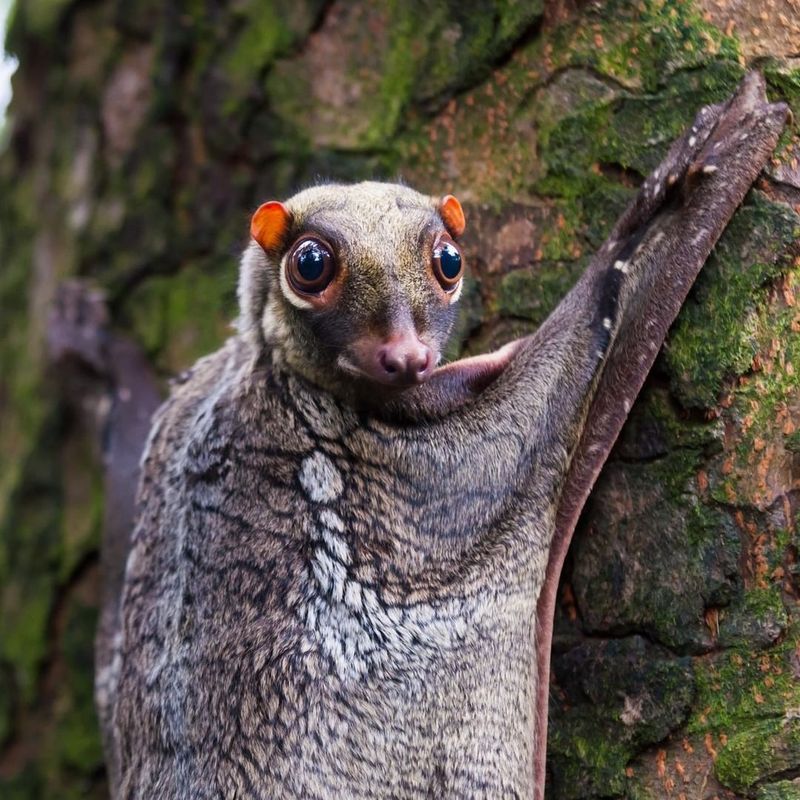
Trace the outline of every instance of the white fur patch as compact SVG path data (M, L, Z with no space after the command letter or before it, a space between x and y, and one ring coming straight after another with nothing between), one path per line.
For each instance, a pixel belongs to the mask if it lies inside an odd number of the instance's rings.
M341 474L332 461L324 454L317 451L303 460L299 474L300 483L302 487L312 501L326 503L337 499L343 491L343 482Z
M463 288L463 277L459 282L457 286L449 296L449 303L451 304L457 302L461 295Z
M261 326L265 341L272 342L288 336L288 330L284 322L278 317L272 304L268 303L265 307L262 316Z
M322 525L331 530L341 533L344 531L344 522L339 515L329 509L323 509L319 515L319 519Z
M411 660L429 657L432 653L455 646L470 635L484 606L480 599L463 600L455 598L439 604L420 603L401 605L382 600L375 588L361 583L351 571L352 556L343 520L328 508L317 514L318 524L312 530L312 541L317 542L310 559L310 569L305 581L305 599L301 616L311 641L315 643L341 680L357 680L374 668L390 664L409 664Z
M95 681L95 695L96 701L103 713L110 713L116 694L119 677L122 666L122 656L123 634L119 629L113 636L111 647L111 657L108 663L98 671Z
M349 548L345 541L334 533L327 529L323 529L322 533L322 537L328 549L333 553L334 557L345 564L349 564L351 560L351 556Z

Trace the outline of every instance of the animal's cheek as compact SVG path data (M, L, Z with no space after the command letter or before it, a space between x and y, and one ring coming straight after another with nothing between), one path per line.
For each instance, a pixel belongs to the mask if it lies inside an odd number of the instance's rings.
M338 353L346 349L363 334L363 322L359 317L348 312L346 307L338 306L322 311L312 311L307 316L307 323L320 348L331 353Z
M421 338L429 344L436 352L441 352L446 346L458 313L457 305L438 301L426 305L414 313L414 325Z

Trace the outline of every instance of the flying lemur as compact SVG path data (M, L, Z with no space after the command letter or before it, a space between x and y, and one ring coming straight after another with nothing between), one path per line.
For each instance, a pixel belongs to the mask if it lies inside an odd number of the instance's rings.
M728 103L704 108L647 180L579 281L535 334L488 354L440 366L462 285L465 264L458 243L466 219L455 197L432 198L395 184L320 185L256 210L241 266L239 333L180 378L154 420L142 465L136 518L119 602L101 636L97 694L111 768L113 796L120 798L539 798L543 797L551 625L555 590L567 545L585 498L693 281L724 227L775 146L787 114L786 105L766 103L761 76L751 74Z

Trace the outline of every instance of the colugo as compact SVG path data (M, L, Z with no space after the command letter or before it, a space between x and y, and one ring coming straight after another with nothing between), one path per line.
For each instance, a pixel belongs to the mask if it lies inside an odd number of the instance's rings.
M577 515L691 284L727 222L769 156L786 119L786 105L766 103L762 78L751 74L729 103L704 108L654 171L575 286L536 332L493 353L441 365L464 280L465 260L459 244L466 216L453 195L428 196L396 183L324 184L258 207L241 265L239 330L220 350L200 360L176 385L155 418L143 462L137 518L127 558L121 604L96 683L115 796L121 798L542 798L544 783L550 636L557 579Z

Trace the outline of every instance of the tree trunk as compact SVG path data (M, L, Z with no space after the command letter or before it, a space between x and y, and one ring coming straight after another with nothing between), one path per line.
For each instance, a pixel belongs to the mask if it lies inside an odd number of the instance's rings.
M263 0L24 0L13 14L7 45L20 59L0 163L0 793L11 798L105 796L102 754L92 703L92 646L99 592L99 537L104 511L103 477L80 414L65 403L44 352L48 310L62 279L81 276L105 291L115 330L139 343L163 382L221 343L234 316L237 254L246 242L249 212L262 200L281 198L317 179L401 178L424 192L457 194L468 212L465 248L473 272L452 354L481 351L535 328L576 278L642 180L702 104L724 100L754 62L765 72L772 97L786 99L800 117L800 14L793 0L723 6L716 2L507 2ZM784 134L778 153L725 232L676 323L583 516L562 579L554 645L548 798L800 798L800 567L800 173L796 127Z

